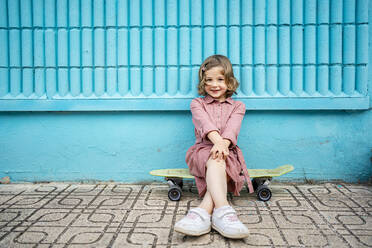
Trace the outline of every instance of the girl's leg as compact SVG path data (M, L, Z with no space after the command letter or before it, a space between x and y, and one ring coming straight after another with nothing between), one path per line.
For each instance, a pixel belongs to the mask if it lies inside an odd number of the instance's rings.
M229 205L227 198L227 183L226 164L224 160L218 161L213 159L209 159L207 163L207 170L206 174L207 188L209 192L215 207L216 208Z
M211 196L211 195L208 190L207 190L201 203L199 206L199 207L205 209L209 214L213 214L212 213L214 206L213 200Z
M207 188L207 192L206 192L202 201L199 206L200 207L204 209L210 214L212 214L214 207L214 203L212 197L210 193ZM226 182L229 183L229 181L232 179L226 174Z

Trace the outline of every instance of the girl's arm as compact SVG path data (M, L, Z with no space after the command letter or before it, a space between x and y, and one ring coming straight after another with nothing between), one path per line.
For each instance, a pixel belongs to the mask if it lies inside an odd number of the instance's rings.
M227 139L223 139L220 134L216 131L212 131L208 133L207 136L214 145L211 150L210 152L212 159L217 159L217 161L221 160L221 159L225 160L229 154L229 151L228 146L229 148L231 142Z
M242 121L245 114L246 109L244 103L240 102L239 103L236 107L233 112L230 116L228 121L227 122L226 127L222 133L221 132L221 137L230 141L232 146L236 146L237 145L237 141L238 135L240 131Z
M190 105L192 115L192 119L196 130L203 139L209 139L214 145L211 150L211 154L212 158L217 160L224 159L230 154L228 148L231 142L229 139L225 139L219 134L218 129L210 119L208 115L199 101L199 99L193 99Z
M207 136L213 144L215 144L219 142L223 142L226 147L230 147L229 146L231 143L231 141L227 139L222 138L220 134L216 131L211 131L213 132L209 132Z
M193 99L190 104L190 108L192 115L192 120L196 130L203 139L204 139L208 138L207 134L213 131L217 131L218 129L209 117L202 105L199 101L199 99Z

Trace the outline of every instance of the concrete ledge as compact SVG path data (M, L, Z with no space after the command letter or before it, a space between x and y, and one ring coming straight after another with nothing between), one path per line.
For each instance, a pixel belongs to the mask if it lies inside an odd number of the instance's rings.
M51 99L0 99L0 111L181 111L189 111L189 104L194 97L153 98L149 97L137 97L110 99L75 99L71 98ZM236 99L245 103L247 110L365 110L370 108L369 96L347 96L343 97L241 97Z

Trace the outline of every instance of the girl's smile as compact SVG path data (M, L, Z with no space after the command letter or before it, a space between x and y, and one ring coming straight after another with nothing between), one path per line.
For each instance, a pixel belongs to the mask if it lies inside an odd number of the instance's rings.
M219 66L217 67L213 67L205 72L205 89L206 93L215 99L221 102L225 101L226 100L226 96L227 86L225 81L225 77L223 73L223 68Z

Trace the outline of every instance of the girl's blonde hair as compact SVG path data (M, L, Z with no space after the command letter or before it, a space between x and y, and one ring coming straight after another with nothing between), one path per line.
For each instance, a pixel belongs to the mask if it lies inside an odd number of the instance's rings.
M223 68L223 72L222 72L225 78L226 86L227 84L226 98L230 97L235 93L236 95L236 90L240 84L234 76L232 65L228 58L222 55L213 55L205 59L205 60L200 67L199 71L199 75L198 94L204 96L208 95L207 94L205 90L205 82L206 77L205 72L214 67L219 67Z

